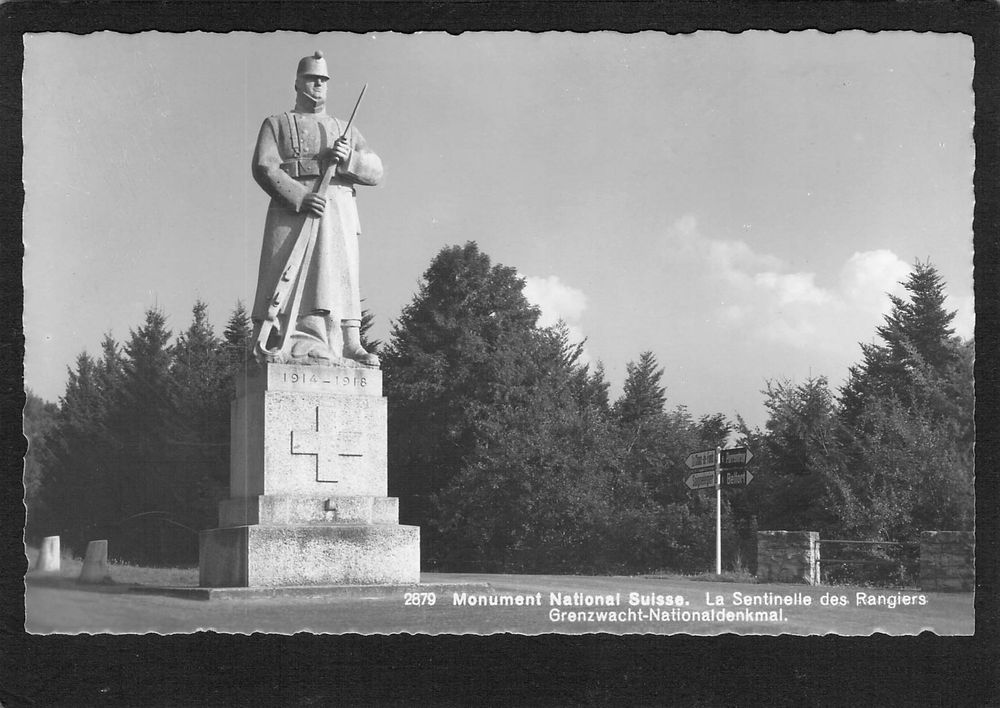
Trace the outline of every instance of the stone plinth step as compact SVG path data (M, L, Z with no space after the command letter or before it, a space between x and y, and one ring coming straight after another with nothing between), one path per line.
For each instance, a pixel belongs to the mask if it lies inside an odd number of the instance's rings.
M397 597L402 601L404 593L436 593L440 602L447 593L482 593L491 594L495 592L488 582L452 582L429 583L354 585L327 585L260 587L226 587L162 586L131 586L130 592L140 594L166 596L199 601L226 600L268 600L321 598L332 600L361 600Z
M419 526L361 524L357 525L254 525L213 529L200 532L199 585L205 587L277 587L306 585L405 584L418 582L420 578Z

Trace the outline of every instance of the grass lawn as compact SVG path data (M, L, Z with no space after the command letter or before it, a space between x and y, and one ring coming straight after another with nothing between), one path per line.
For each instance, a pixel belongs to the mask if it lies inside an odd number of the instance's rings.
M82 562L63 558L61 578L28 576L25 595L26 631L33 633L187 633L203 630L237 633L264 632L287 634L296 632L380 634L402 632L431 634L562 633L759 634L911 635L926 631L944 635L969 635L975 631L972 593L938 593L907 589L762 584L667 576L650 577L464 574L423 574L422 582L438 585L436 594L415 593L403 588L377 597L351 596L297 597L201 601L129 592L132 585L197 586L197 568L158 569L112 564L109 585L82 586L75 583ZM464 592L441 591L440 584L489 583L489 591Z

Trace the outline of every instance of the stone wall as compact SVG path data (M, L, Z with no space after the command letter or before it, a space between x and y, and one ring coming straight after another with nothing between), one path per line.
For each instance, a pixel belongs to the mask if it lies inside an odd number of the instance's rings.
M920 581L921 589L931 591L973 591L975 582L974 547L975 538L973 532L943 531L926 531L921 533L920 548Z
M760 582L806 583L812 585L818 585L820 581L819 564L820 557L818 532L806 531L757 531L757 577Z

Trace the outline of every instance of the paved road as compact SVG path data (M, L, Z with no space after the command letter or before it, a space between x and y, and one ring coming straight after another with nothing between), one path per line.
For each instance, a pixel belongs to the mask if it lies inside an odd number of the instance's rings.
M950 636L974 633L973 595L836 586L820 587L703 582L680 578L457 574L424 574L421 581L435 585L435 594L407 591L304 597L201 601L127 592L128 587L84 588L71 583L41 583L28 579L26 594L26 630L32 633L188 633L203 630L236 633L265 632L287 634L296 632L381 634L400 632L433 634L562 633L751 634L817 634L868 635L874 632L908 636L925 630ZM489 590L467 590L470 583L488 583ZM464 589L460 593L444 590L445 583Z

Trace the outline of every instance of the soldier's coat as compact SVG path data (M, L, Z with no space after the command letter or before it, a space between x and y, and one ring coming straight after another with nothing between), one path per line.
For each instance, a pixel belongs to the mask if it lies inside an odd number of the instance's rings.
M257 286L252 313L253 320L266 320L268 304L305 219L305 213L300 213L303 199L313 188L327 164L323 158L344 129L345 123L325 114L291 112L268 117L261 126L252 163L252 174L260 186L272 197L266 217ZM315 247L307 272L299 313L304 314L325 309L338 319L361 319L358 273L358 238L360 226L353 185L377 185L383 172L380 158L370 150L361 134L352 126L347 136L352 152L347 164L339 165L328 189L325 212L320 220Z

